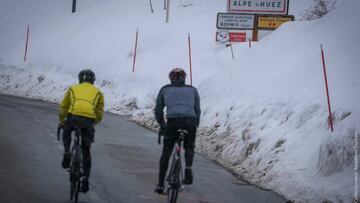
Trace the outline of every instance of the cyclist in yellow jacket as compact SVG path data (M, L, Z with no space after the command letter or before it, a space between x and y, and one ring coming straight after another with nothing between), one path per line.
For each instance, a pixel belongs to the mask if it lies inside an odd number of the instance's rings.
M104 100L103 95L100 90L93 85L95 79L95 75L92 70L86 69L88 70L82 70L79 74L79 83L70 87L65 94L65 96L61 103L59 116L60 124L64 126L63 137L64 151L65 151L62 163L62 168L69 168L70 162L70 158L71 132L74 128L74 126L81 126L83 129L82 139L83 167L84 177L82 181L82 191L86 193L89 189L89 179L91 167L91 159L90 148L91 144L94 140L95 131L94 129L94 125L100 122L103 116Z

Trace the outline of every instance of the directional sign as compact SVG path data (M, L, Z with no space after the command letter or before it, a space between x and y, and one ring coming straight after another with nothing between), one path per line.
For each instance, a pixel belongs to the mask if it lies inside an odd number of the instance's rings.
M288 11L289 1L287 0L228 0L227 11L229 12L242 13L263 14L270 14L287 15Z
M247 14L227 13L218 13L217 18L217 28L220 29L227 29L246 30L250 30L254 28L254 22L255 18L254 15Z
M284 23L289 21L293 21L294 20L294 16L258 16L258 29L274 30L275 29L279 27Z

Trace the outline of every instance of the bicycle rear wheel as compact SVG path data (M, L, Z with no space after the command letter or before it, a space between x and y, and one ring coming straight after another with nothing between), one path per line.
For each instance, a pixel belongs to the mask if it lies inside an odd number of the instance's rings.
M169 188L168 191L168 203L176 203L178 195L178 189L173 189Z
M76 185L75 181L70 181L70 200L72 200L74 196L75 185Z
M174 166L170 172L169 187L167 192L168 196L168 203L176 203L178 196L179 190L181 186L180 179L180 171L181 169L180 162L178 159L174 164Z
M75 191L76 185L75 169L75 157L73 154L71 161L69 172L70 180L70 200L73 200L74 198Z
M75 185L74 187L75 191L74 189L75 203L79 202L78 201L78 198L80 190L80 179L79 179L75 181Z
M79 151L81 150L77 149L76 149L74 154L72 158L71 166L70 171L70 199L75 201L73 202L77 203L78 202L78 198L80 190L80 186L81 182L80 183L81 175L81 167L80 163L81 159Z
M75 183L74 187L75 203L77 203L80 191L81 177L81 152L80 148L77 148L76 152L75 167Z

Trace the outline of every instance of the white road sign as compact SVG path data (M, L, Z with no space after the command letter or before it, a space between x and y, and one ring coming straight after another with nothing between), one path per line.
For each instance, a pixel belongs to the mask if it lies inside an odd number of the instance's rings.
M247 14L227 13L218 13L217 18L217 28L220 29L227 29L246 30L250 30L254 28L254 22L255 18L254 15Z
M243 13L262 14L275 14L286 15L288 14L288 10L289 0L227 0L228 2L227 8L227 12L238 13Z

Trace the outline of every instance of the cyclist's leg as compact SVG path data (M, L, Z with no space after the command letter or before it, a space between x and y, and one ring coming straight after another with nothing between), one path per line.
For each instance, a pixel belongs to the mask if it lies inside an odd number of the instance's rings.
M84 121L84 126L82 138L82 144L83 162L83 167L84 175L87 179L90 177L91 163L91 154L90 150L92 141L93 143L94 133L94 128L92 123L90 122Z
M82 162L83 175L82 182L82 186L81 191L86 193L89 189L89 182L88 180L90 175L91 165L91 160L90 147L93 140L94 134L94 130L93 123L92 119L90 119L78 116L74 116L74 120L75 119L77 124L82 128L81 134L81 138L82 156L83 157Z
M71 119L72 118L70 118L66 120L64 124L63 132L62 137L64 148L64 152L66 153L70 153L71 137L71 132L73 128L72 127L73 123Z
M184 137L186 138L184 139L185 159L185 166L186 164L185 171L185 177L183 181L184 184L192 184L193 180L192 166L195 152L194 153L196 134L196 120L192 118L188 118L186 119L185 120L185 125L187 126L184 128L188 131L188 135Z
M165 178L168 167L169 161L170 158L173 150L176 139L176 134L177 126L175 121L174 123L174 120L169 118L168 121L166 128L166 134L164 137L164 141L162 153L160 160L159 179L159 185L164 185Z
M71 117L67 117L69 118L65 121L64 126L62 137L64 149L64 154L62 162L62 167L64 168L68 168L70 164L70 158L71 160L70 154L71 138L71 131L73 130L72 125L73 125L73 121L72 121Z
M89 189L89 181L91 166L91 151L90 153L91 144L93 140L94 130L93 125L86 122L84 124L85 128L83 129L82 142L83 163L83 167L84 177L82 181L82 192L87 192Z
M185 137L184 141L185 157L185 161L186 167L191 167L193 162L195 152L194 152L196 136L196 119L194 118L187 118L185 121L185 126L184 128L188 131L188 135L186 136Z
M83 145L82 149L83 155L83 169L84 175L88 180L90 176L91 164L92 166L91 161L91 156L90 149L91 145L90 144L88 145Z

